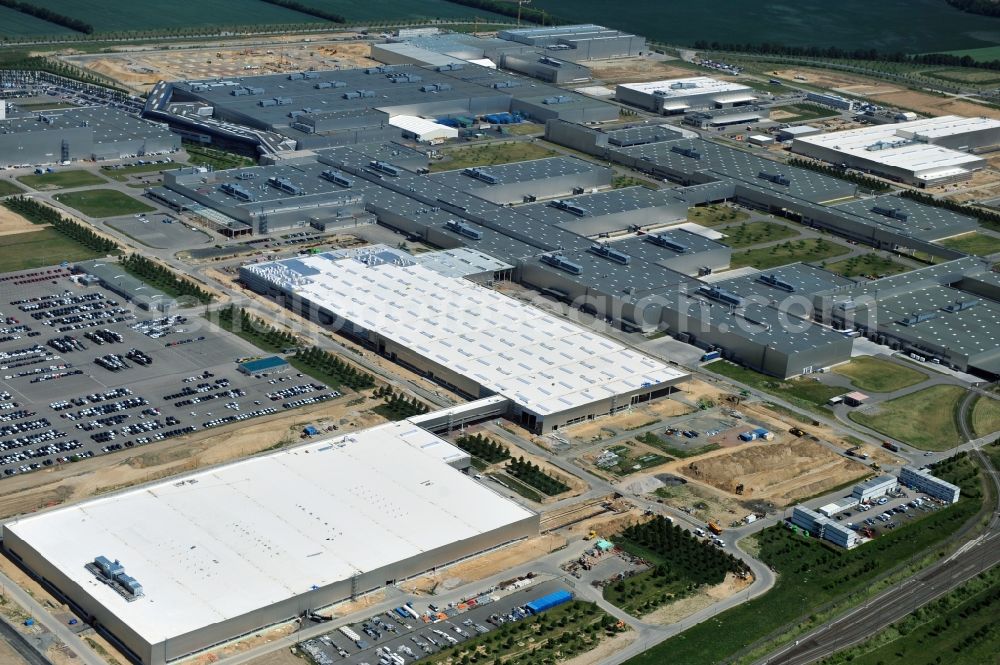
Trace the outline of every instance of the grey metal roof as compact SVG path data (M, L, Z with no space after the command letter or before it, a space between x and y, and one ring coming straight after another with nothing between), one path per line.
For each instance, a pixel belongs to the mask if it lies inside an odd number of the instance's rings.
M161 124L140 119L117 109L106 107L81 107L74 108L40 111L0 121L0 133L5 134L48 132L59 132L69 128L86 127L93 131L94 143L110 143L134 139L170 137L172 132Z
M851 213L878 225L888 227L900 233L919 239L934 240L978 229L978 223L974 218L956 213L942 208L924 205L910 199L895 195L884 195L877 197L838 204L835 208ZM896 211L896 216L892 216L891 211Z
M717 286L745 297L758 296L769 300L782 298L786 296L806 296L836 288L853 286L856 282L820 268L800 263L796 263L727 280L720 280L712 283ZM771 276L790 286L794 290L788 291L767 281Z
M607 131L608 141L610 145L622 147L682 139L683 133L664 125L643 125L632 127Z
M923 341L970 357L985 353L995 353L1000 347L1000 304L950 287L934 286L878 300L878 315L879 327L901 337ZM933 311L933 318L909 325L901 325L898 321L913 315ZM975 302L975 304L959 311L949 312L941 308L957 302Z

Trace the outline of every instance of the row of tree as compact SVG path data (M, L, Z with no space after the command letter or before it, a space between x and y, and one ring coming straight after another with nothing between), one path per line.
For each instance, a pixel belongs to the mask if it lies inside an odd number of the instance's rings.
M661 557L653 576L669 579L686 579L698 584L717 584L723 581L727 572L742 573L748 569L745 563L707 541L696 538L663 516L656 516L650 521L630 526L622 532L621 537Z
M451 3L482 10L510 17L519 17L524 20L542 25L554 25L562 23L570 23L545 12L544 10L521 6L518 2L506 2L499 0L445 0Z
M304 349L300 349L295 353L295 358L307 366L332 379L331 383L336 383L334 387L345 386L353 390L359 390L371 388L375 385L375 379L373 375L359 370L336 355L314 346Z
M945 53L909 54L902 52L887 53L872 49L857 49L849 50L834 46L801 46L773 43L737 43L699 40L694 43L694 49L701 50L789 57L799 57L826 60L851 60L905 63L934 66L963 67L973 67L1000 71L1000 60L979 61L967 55L961 56ZM1000 8L1000 4L989 3Z
M522 456L516 459L511 459L505 469L508 474L522 481L549 496L553 496L569 490L570 487L555 477L542 470L539 465L526 460Z
M130 254L120 261L126 270L145 282L172 295L190 297L203 304L208 304L213 298L212 294L191 280L181 277L165 266L137 254Z
M996 17L1000 16L1000 4L995 0L946 0L948 4L961 10L970 13Z
M304 4L304 3L293 0L261 0L264 2L304 14L311 15L324 20L336 23L346 23L346 18L339 14L325 10L321 8Z
M881 193L890 191L891 187L889 184L875 178L854 173L850 173L841 168L817 163L812 161L796 158L791 158L787 163L792 166L806 169L853 183L864 189L874 192Z
M463 436L457 439L456 444L457 446L471 455L483 460L491 464L500 462L510 458L510 452L508 447L501 444L488 437L484 437L480 432L473 436Z
M250 315L245 309L230 305L217 311L218 322L221 327L245 338L266 351L279 352L298 345L298 339L289 331L276 328L257 317Z
M0 5L30 16L86 34L90 34L94 32L93 26L81 20L30 3L17 0L0 0Z
M380 398L384 399L384 404L377 409L383 415L392 420L401 420L429 412L429 408L415 397L408 398L404 395L397 393L391 388L387 386L382 386L373 393L373 398Z
M117 251L119 247L114 241L98 234L85 225L64 217L56 210L24 196L14 196L3 201L4 206L35 224L47 224L57 231L90 249L105 254Z

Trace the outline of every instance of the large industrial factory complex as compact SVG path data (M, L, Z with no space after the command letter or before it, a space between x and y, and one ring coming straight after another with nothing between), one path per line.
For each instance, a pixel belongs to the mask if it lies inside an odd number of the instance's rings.
M321 441L10 522L4 525L3 549L48 582L89 623L98 622L118 640L118 646L144 665L160 665L211 646L537 533L539 516L451 467L467 455L407 420ZM117 562L140 587L130 591L90 567L97 556Z

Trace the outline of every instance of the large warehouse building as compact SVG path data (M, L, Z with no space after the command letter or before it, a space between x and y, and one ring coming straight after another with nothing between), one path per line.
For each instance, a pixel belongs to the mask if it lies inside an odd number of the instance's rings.
M943 116L893 124L875 125L862 128L795 138L792 145L793 152L829 162L876 173L905 183L922 187L944 184L970 178L973 172L986 166L985 158L969 153L974 149L1000 144L1000 121L986 118L967 118L955 116Z
M181 138L162 125L140 119L116 109L99 107L86 107L28 113L0 120L0 167L59 163L68 161L118 159L126 156L163 154L180 150Z
M394 255L342 259L332 254L317 255L240 267L241 280L252 289L283 300L286 305L360 340L383 355L473 399L502 395L511 402L507 416L532 431L547 432L668 394L689 375L563 319L461 278L440 274L420 264L407 264Z
M684 113L702 109L719 109L750 104L757 99L753 89L747 86L729 81L725 81L702 76L637 83L624 83L617 86L615 95L618 101L656 113L667 115Z
M278 452L5 523L3 547L12 556L57 590L87 622L97 626L143 665L159 665L305 613L537 533L539 516L449 466L465 453L406 420ZM105 568L124 569L130 584L110 582L96 562Z

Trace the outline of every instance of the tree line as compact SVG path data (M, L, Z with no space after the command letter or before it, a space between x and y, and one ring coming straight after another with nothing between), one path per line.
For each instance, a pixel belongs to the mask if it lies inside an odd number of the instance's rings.
M995 0L945 0L948 4L964 12L994 17L1000 17L1000 4Z
M165 266L137 254L130 254L121 260L122 267L143 281L172 295L179 296L185 296L193 298L202 304L208 304L213 298L212 294L199 286L193 281L179 276Z
M543 10L526 7L519 7L518 2L505 2L498 0L445 0L452 3L510 17L519 17L523 20L542 25L553 25L571 22L566 21L547 13Z
M532 486L548 496L552 496L569 490L570 487L558 479L542 470L539 465L526 460L522 456L516 459L511 459L505 469L508 474Z
M315 371L322 376L317 377L334 387L345 386L356 391L373 387L375 383L375 376L359 370L336 355L312 345L310 348L297 350L293 360L293 365L299 363Z
M324 20L336 23L346 23L346 18L339 14L325 10L321 8L307 5L303 3L292 0L261 0L264 2L305 14L314 16Z
M218 322L221 327L240 336L266 351L279 352L290 347L295 347L299 344L297 338L290 332L276 328L257 317L251 316L245 309L230 305L217 311Z
M978 61L968 55L961 56L945 53L909 54L902 52L882 52L875 49L857 49L849 50L834 46L825 47L815 46L801 46L771 43L737 43L699 40L694 43L694 49L702 50L776 56L799 57L827 60L853 60L891 62L935 66L962 67L972 67L993 70L1000 70L1000 60Z
M500 462L510 458L509 448L495 441L491 438L485 437L479 432L474 436L465 436L459 437L456 441L457 446L471 455L483 460L491 464Z
M374 391L373 398L382 398L385 403L373 410L391 420L401 420L429 412L429 408L415 397L407 399L404 395L396 393L390 386L381 386Z
M4 6L19 12L54 24L63 26L75 31L86 34L90 34L94 32L93 26L79 19L55 12L49 9L18 0L0 0L0 6Z
M796 158L790 158L787 163L788 165L806 169L853 183L865 189L878 193L884 193L891 190L891 186L883 181L867 176L848 172L843 169L831 166L816 163L812 161Z
M56 210L24 196L15 196L4 200L3 205L12 211L24 217L33 224L47 224L57 231L94 251L107 254L117 251L119 247L114 241L98 234L85 225L64 217Z

